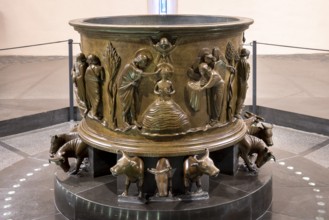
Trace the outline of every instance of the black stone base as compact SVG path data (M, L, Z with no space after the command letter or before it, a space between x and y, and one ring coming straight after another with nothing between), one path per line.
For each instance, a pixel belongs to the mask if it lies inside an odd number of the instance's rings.
M223 174L234 175L236 174L238 170L239 160L239 154L238 145L234 145L229 147L216 151L210 153L210 157L214 162L215 166L219 168L221 173Z
M90 220L107 220L105 219L118 220L127 219L132 220L157 219L162 220L175 219L194 220L205 219L209 220L228 219L257 219L267 210L271 203L272 199L272 177L271 170L266 165L255 175L240 169L234 176L222 174L215 178L209 178L209 199L194 201L153 202L148 199L146 204L140 204L122 203L118 202L118 198L117 179L110 175L94 178L90 175L82 175L79 177L69 176L59 168L55 176L55 202L58 209L69 219Z

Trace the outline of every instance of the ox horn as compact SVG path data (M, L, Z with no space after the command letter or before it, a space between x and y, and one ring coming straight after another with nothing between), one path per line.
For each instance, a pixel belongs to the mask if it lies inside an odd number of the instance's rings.
M266 128L263 123L258 123L261 125L262 129L266 129Z
M206 152L205 157L209 157L209 149L207 147L205 150Z
M276 163L276 159L274 155L272 153L271 158L273 158L273 159Z
M264 129L269 129L273 128L273 124L263 122L262 125Z
M125 152L121 150L117 150L117 154L122 154L122 158L123 157L129 158L129 157Z
M203 159L207 157L209 157L209 150L207 147L205 150L205 155L199 159L197 159L197 155L194 155L194 159L199 163L202 162Z
M58 162L62 160L64 161L64 158L58 157L53 157L55 158L50 158L48 159L49 163L52 162Z
M202 161L198 159L196 154L195 156L194 154L194 159L198 162Z
M127 154L123 151L120 150L120 152L121 152L123 157L130 158L128 155L129 154Z
M161 170L157 170L153 168L151 169L148 168L147 171L150 172L150 173L155 175L165 173L171 170L171 169L172 168L168 167L166 168L165 168Z
M254 114L248 111L246 111L244 115L246 118L249 118L253 116Z

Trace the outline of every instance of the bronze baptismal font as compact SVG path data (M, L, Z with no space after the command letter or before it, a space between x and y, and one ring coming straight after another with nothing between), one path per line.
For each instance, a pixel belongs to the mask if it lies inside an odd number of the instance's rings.
M263 175L253 164L249 155L258 153L256 164L258 168L274 157L263 140L250 132L256 128L258 123L264 123L261 117L249 112L243 114L250 70L248 49L244 47L246 29L253 23L252 19L238 17L189 15L144 15L140 16L122 16L90 18L73 20L69 22L81 35L81 53L77 55L72 72L77 105L82 118L76 130L69 134L56 135L52 139L51 161L61 166L62 170L58 169L55 180L55 204L68 219L199 219L203 218L216 219L226 219L243 216L259 217L263 213L249 214L255 204L251 204L247 197L259 190L258 194L267 194L261 190L271 190L271 178L264 174L261 181L256 179ZM246 196L238 193L234 182L226 179L242 175L246 182L259 182L256 188ZM77 157L76 166L71 172L69 170L68 157ZM243 174L239 174L239 155L244 161L247 169ZM271 202L271 192L263 202L264 210ZM265 128L258 132L268 131L268 138L272 138L271 127ZM233 200L225 195L235 195ZM235 188L228 191L229 184ZM75 184L80 190L74 189ZM70 202L64 198L71 198Z

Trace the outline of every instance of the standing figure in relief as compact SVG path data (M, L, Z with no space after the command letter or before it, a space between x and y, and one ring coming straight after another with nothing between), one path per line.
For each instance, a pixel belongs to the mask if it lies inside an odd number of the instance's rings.
M154 89L154 93L159 96L160 100L166 101L171 99L171 94L172 96L175 92L172 83L169 79L173 72L173 67L169 64L165 63L161 63L163 64L157 65L161 68L157 68L160 70L160 74L161 78L156 84Z
M73 67L72 72L72 79L75 86L75 93L78 105L81 112L81 116L82 114L83 118L87 110L86 103L86 99L85 80L85 73L88 66L85 55L81 53L76 57L76 61Z
M247 82L249 78L250 70L250 66L247 60L249 57L250 51L244 48L243 48L240 53L240 60L237 65L238 88L238 93L237 100L236 104L235 117L240 118L241 118L241 114L246 96L246 93L248 88L248 84Z
M200 110L200 103L202 95L205 91L200 90L200 85L207 81L207 80L204 76L203 77L199 71L199 66L201 63L205 63L209 65L212 69L214 66L215 61L216 63L216 57L214 57L210 49L208 48L203 48L200 52L192 66L188 69L187 74L189 79L188 84L189 104L192 110L196 112Z
M88 113L88 116L93 119L99 120L102 118L102 114L99 109L100 109L101 99L101 90L103 82L105 77L105 73L103 67L101 67L101 64L99 58L95 55L92 54L88 56L87 61L89 65L86 71L85 77L86 89L86 97Z
M170 79L173 72L173 66L167 63L162 63L157 66L157 72L155 73L159 73L161 78L156 84L154 88L154 93L159 97L152 103L151 103L144 113L143 116L143 129L142 133L145 134L162 135L185 132L190 128L190 123L187 116L180 106L172 99L172 96L175 92L172 82Z
M207 48L202 49L197 58L196 61L188 71L188 75L189 79L188 86L190 107L195 111L198 111L200 107L200 101L201 93L203 90L206 94L207 100L207 109L210 119L210 124L213 125L220 121L223 105L223 101L225 86L224 78L227 70L232 71L233 67L229 65L225 62L225 58L221 55L219 47L215 47L211 50Z
M217 123L219 121L222 108L222 104L224 88L224 81L218 72L214 70L206 63L201 63L199 66L199 71L201 75L200 84L200 89L202 90L206 90L207 92L207 104L208 110L210 117L210 124L213 125Z
M134 125L141 127L137 122L136 113L136 109L138 94L138 89L142 76L148 75L151 73L144 73L145 70L151 62L153 58L151 54L148 50L142 49L136 53L135 57L132 62L126 65L122 71L118 76L117 80L118 90L118 96L119 96L122 108L122 117L124 125L123 127L127 129L128 128Z

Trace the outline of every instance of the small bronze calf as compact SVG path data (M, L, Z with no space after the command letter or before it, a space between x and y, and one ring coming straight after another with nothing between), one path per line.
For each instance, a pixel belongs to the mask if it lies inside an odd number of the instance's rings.
M191 191L191 187L192 183L196 183L197 189L197 193L202 192L201 181L201 177L204 173L210 176L215 177L219 174L220 170L214 165L213 161L209 156L209 151L210 150L206 149L206 153L202 158L198 159L196 155L193 157L191 156L185 160L184 165L184 179L185 193L190 195Z
M138 197L142 199L142 188L144 181L144 164L143 160L138 157L131 157L122 151L118 151L122 153L122 157L117 161L117 164L110 168L110 170L113 176L117 176L123 174L126 176L125 186L125 190L122 194L122 196L128 196L128 192L130 184L132 183L136 183L138 188Z
M151 169L147 169L147 171L155 175L155 178L157 186L157 192L156 196L163 197L170 196L171 198L172 194L172 181L173 171L168 159L164 158L162 158L158 160L155 170L154 168Z
M239 147L239 154L244 161L249 171L255 171L255 170L252 166L252 161L251 163L250 158L255 152L257 155L257 157L255 161L257 168L259 168L265 164L265 163L271 159L275 159L274 155L268 150L267 146L264 141L259 138L252 135L246 134L244 138L240 141L238 145Z
M74 170L71 174L74 175L78 173L81 165L84 159L88 157L88 145L83 142L80 138L76 138L67 142L57 150L57 152L49 158L49 162L53 162L60 166L64 171L64 172L68 172L70 168L69 160L68 159L69 157L73 157L77 159L76 166Z
M255 136L261 139L265 142L267 146L272 146L273 144L273 138L272 140L273 132L273 125L269 123L264 123L265 119L257 115L250 112L246 112L245 115L246 119L244 119L244 121L248 129L248 130L247 134Z
M51 144L50 148L49 153L50 158L53 158L56 153L59 149L61 147L66 143L71 140L78 138L78 133L76 132L69 132L71 133L66 133L55 135L51 137Z

